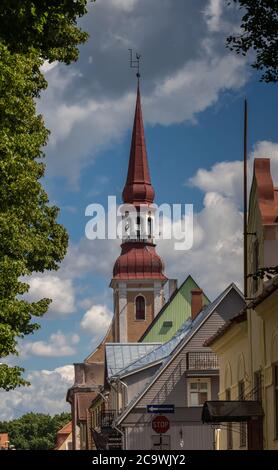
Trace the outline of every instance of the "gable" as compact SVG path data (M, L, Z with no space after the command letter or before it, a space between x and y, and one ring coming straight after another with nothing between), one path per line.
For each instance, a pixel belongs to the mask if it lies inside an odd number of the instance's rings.
M199 287L190 274L177 291L173 295L159 313L139 341L146 342L161 342L163 343L171 339L178 330L191 315L191 290L195 289ZM206 295L203 293L203 304L206 305L210 302ZM164 323L168 321L169 327Z

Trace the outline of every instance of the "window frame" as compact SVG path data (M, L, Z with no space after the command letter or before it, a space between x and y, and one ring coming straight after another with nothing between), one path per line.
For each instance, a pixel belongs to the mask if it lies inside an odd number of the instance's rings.
M191 402L191 393L190 395L191 390L190 386L193 382L198 384L202 382L206 382L207 384L207 401L211 400L211 378L209 377L192 377L187 379L187 407L194 408L194 407L199 408L203 406L203 404L197 405L192 405ZM198 397L199 399L199 394L200 392L198 389Z
M135 313L134 311L135 321L146 321L146 299L144 295L140 294L138 294L135 298L134 303L134 307ZM137 318L137 299L141 297L144 301L144 318Z

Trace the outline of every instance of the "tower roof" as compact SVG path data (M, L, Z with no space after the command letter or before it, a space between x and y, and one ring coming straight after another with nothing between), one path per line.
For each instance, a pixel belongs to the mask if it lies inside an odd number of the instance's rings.
M164 269L164 265L161 259L155 250L155 246L148 246L144 243L139 243L127 242L122 245L122 251L115 263L113 271L113 278L118 280L139 279L149 279L166 280L167 278L163 273Z
M144 128L141 105L140 90L139 83L138 83L136 104L130 154L127 178L122 196L124 203L137 204L147 204L153 202L155 194L151 182L148 164L147 154L144 133Z

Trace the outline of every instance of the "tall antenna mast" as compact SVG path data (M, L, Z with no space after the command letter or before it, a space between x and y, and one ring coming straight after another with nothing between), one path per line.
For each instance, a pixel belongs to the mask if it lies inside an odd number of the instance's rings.
M129 49L130 53L130 68L136 68L137 70L136 76L137 76L138 82L139 84L140 74L140 60L142 56L140 54L136 53L134 58L133 54L133 50L131 49Z
M244 222L243 220L244 228L244 285L244 295L247 299L247 274L248 276L247 267L247 210L247 156L248 148L247 150L248 132L248 110L247 101L245 98L244 105L244 160L243 189L243 198Z

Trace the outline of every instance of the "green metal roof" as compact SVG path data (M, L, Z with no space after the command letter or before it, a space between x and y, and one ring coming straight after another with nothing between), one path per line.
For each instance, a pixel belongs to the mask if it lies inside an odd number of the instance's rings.
M146 342L159 342L163 343L171 339L181 326L191 315L191 290L195 289L199 287L190 274L181 285L173 294L166 304L163 307L153 321L149 326L139 341ZM206 305L210 302L207 296L203 293L203 304Z

